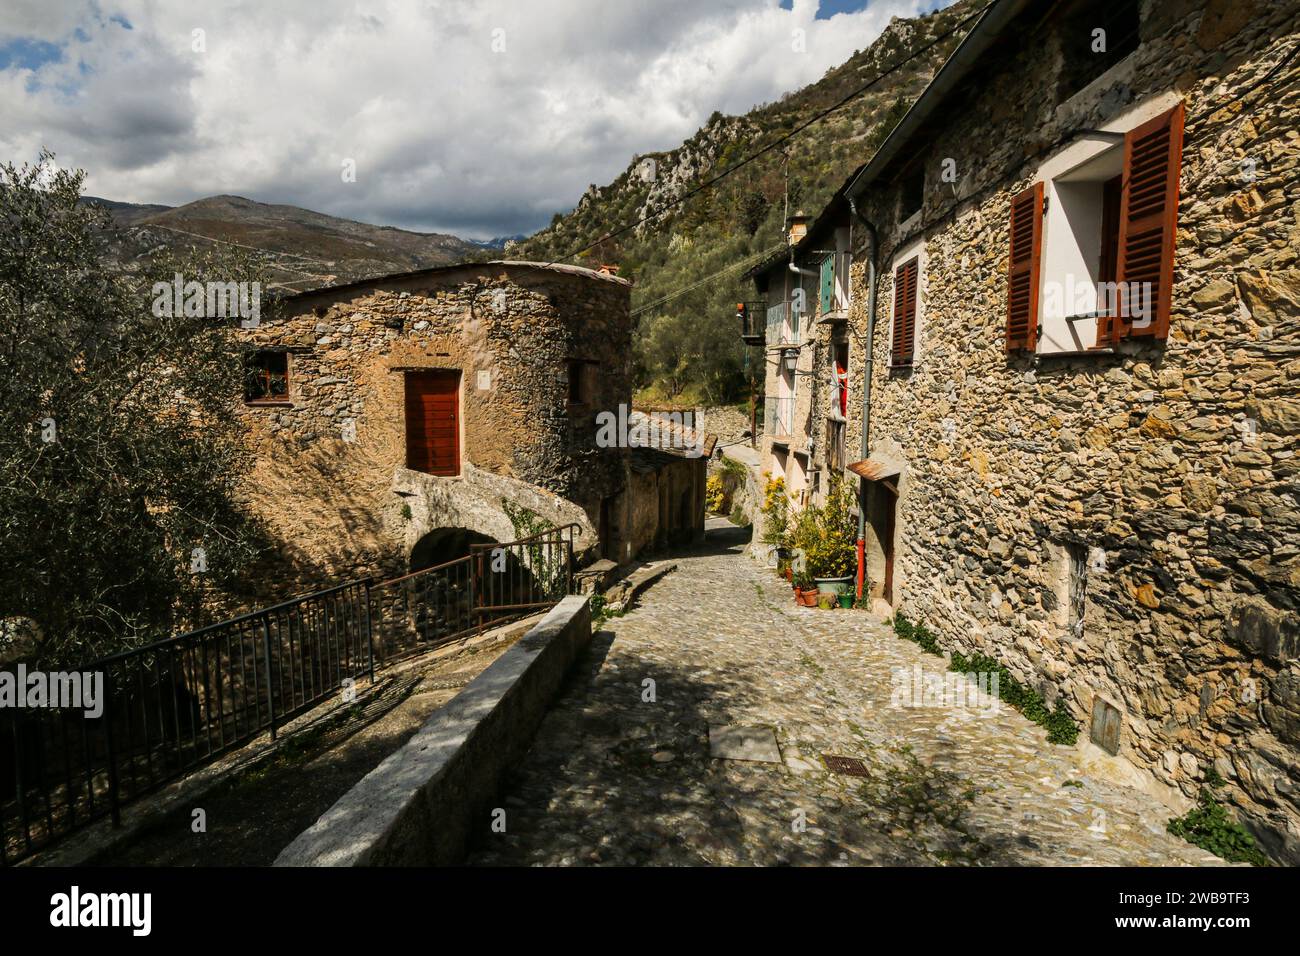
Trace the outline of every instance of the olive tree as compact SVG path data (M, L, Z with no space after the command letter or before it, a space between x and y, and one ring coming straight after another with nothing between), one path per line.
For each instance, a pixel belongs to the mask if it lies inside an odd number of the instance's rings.
M260 282L257 262L217 252L159 255L124 265L113 262L109 251L110 221L106 211L79 201L85 173L60 170L45 153L36 164L0 165L0 621L22 622L36 643L24 654L42 662L72 662L146 642L198 621L211 596L235 587L262 545L258 529L239 509L238 478L248 467L235 411L244 373L232 319L188 316L159 307L156 283L174 280Z

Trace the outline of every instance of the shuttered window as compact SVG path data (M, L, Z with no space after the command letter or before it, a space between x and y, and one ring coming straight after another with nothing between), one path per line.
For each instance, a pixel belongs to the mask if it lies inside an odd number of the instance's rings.
M1038 319L1039 276L1042 240L1043 185L1040 181L1011 199L1009 235L1008 298L1006 326L1006 352L1021 350L1034 351L1037 342Z
M834 272L835 258L833 254L823 260L820 267L819 312L824 315L834 311L833 297L834 293Z
M891 351L891 366L904 367L913 365L915 339L915 328L917 308L919 258L914 257L896 268L894 279L894 312Z
M1098 346L1112 345L1127 336L1166 339L1169 326L1184 120L1184 106L1180 103L1175 108L1129 131L1125 137L1119 220L1116 276L1122 291L1117 314L1098 323Z

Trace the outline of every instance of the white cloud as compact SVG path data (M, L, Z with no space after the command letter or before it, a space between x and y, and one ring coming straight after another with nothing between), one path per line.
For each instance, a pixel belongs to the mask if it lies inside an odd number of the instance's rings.
M0 157L26 161L44 145L54 150L61 165L86 168L90 194L138 202L180 203L215 193L235 193L268 202L285 202L356 219L479 237L536 229L558 210L571 208L589 183L606 183L624 169L634 153L673 148L717 111L736 114L813 81L875 38L893 15L912 16L933 0L875 0L864 10L816 21L817 0L798 0L786 11L774 0L661 0L651 3L598 0L438 0L326 0L296 5L239 0L216 4L122 0L64 6L36 0L9 1L0 17L0 51L15 38L58 43L63 58L41 64L14 62L0 72ZM356 160L356 183L342 182L342 163ZM795 29L806 31L806 53L792 50ZM193 51L194 30L202 30L206 52Z

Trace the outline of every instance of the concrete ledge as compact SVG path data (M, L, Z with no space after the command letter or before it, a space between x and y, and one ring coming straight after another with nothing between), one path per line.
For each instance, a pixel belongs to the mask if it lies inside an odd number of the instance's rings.
M278 855L275 866L380 866L457 864L463 860L472 828L489 824L489 813L505 771L525 753L568 668L591 637L590 609L585 597L573 596L564 599L522 638L429 719L410 741L373 770Z

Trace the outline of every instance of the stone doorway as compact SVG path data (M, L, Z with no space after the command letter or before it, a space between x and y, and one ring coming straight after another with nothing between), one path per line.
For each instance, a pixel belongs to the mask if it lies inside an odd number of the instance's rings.
M870 531L868 538L867 569L874 597L880 597L891 606L895 605L894 585L896 515L898 497L897 486L889 480L868 481L866 491L867 521Z

